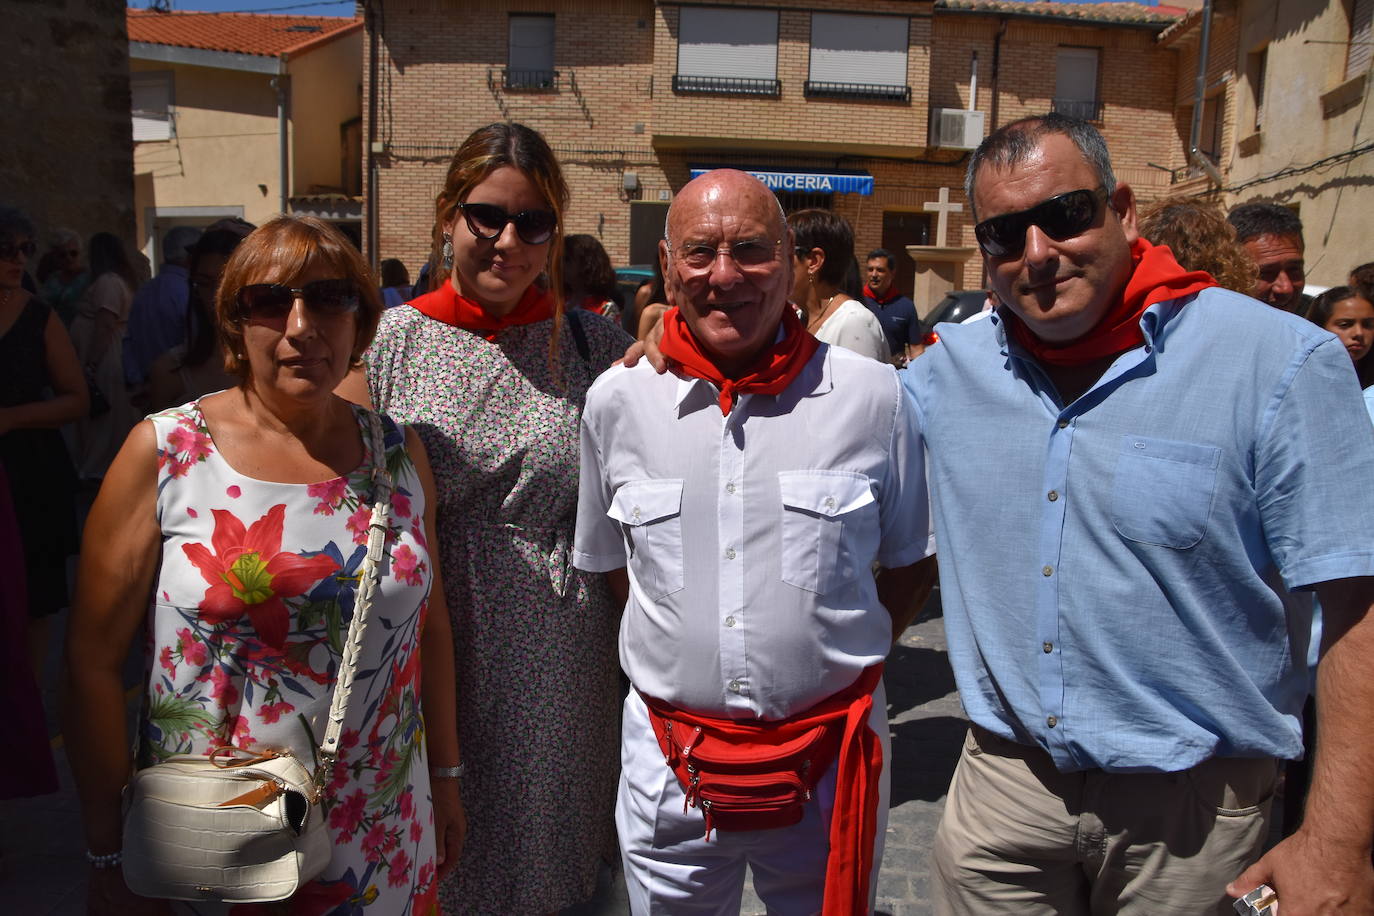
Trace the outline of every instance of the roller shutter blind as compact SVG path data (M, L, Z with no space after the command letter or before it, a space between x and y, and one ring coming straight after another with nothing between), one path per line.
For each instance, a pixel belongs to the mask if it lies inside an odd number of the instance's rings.
M1374 0L1354 0L1350 25L1351 29L1345 78L1351 79L1369 69L1374 48L1371 44L1374 34L1371 30L1371 23L1374 18Z
M907 85L908 19L900 17L812 13L809 80L821 82L898 86Z
M777 12L767 10L681 7L679 22L678 74L684 76L717 77L772 80L776 78L778 22Z
M167 73L135 73L130 75L130 85L132 100L132 133L134 142L168 140L173 136L173 124L171 110L171 76Z

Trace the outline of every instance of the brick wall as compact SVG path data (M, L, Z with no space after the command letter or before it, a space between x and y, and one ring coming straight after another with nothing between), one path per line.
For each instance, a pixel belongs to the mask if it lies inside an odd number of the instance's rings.
M565 231L597 235L617 265L629 257L630 196L622 188L624 172L637 173L641 201L669 199L689 178L689 165L704 162L778 168L862 169L875 176L874 195L835 194L831 205L854 224L859 254L881 244L883 211L920 211L945 186L960 203L967 153L926 147L930 107L968 108L973 55L977 53L977 108L999 123L1047 111L1054 91L1055 49L1062 44L1100 48L1100 96L1105 104L1102 123L1118 172L1146 200L1168 193L1169 175L1146 164L1171 165L1181 157L1175 106L1179 77L1176 51L1158 45L1153 30L1008 20L1000 40L1000 71L994 81L993 60L1002 21L995 15L940 14L927 2L875 1L861 11L909 16L908 78L913 102L807 100L801 91L809 68L810 17L795 5L779 5L778 77L784 85L779 100L675 93L670 89L677 64L677 3L642 0L573 0L541 6L528 0L411 0L385 4L386 20L377 20L378 125L375 138L386 151L377 156L378 257L401 257L414 271L429 251L434 201L452 151L472 129L496 120L516 120L541 131L558 154L573 193ZM555 65L560 72L558 91L530 93L501 89L500 70L506 64L509 12L555 12ZM971 213L952 215L947 244L973 246ZM812 0L814 10L857 11L853 0ZM963 286L981 285L981 262L975 257L965 267Z

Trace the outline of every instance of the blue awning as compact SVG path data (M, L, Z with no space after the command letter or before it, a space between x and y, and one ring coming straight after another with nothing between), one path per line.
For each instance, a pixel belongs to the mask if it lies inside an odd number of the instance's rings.
M870 196L873 192L873 177L867 173L824 171L777 170L760 170L744 168L742 170L762 181L770 190L809 193L855 193ZM691 178L698 177L713 169L702 167L691 167L690 172Z

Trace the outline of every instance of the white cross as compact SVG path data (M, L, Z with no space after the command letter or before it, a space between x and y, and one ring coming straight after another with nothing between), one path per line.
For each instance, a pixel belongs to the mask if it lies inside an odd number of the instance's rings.
M949 187L940 187L938 202L924 202L923 209L928 212L938 212L935 247L945 247L947 242L948 217L950 213L960 212L964 209L962 204L949 202Z

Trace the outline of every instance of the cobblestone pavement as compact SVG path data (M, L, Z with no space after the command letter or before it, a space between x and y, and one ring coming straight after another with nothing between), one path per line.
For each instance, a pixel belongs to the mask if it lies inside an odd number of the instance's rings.
M921 620L906 631L889 660L886 675L892 736L893 767L891 809L876 909L887 916L917 916L929 913L927 853L966 726L946 658L943 623L934 600ZM78 806L59 735L53 742L62 784L58 795L0 802L0 913L21 916L78 916L84 912L86 870ZM628 912L623 881L608 870L595 900L564 912L563 916L620 916ZM763 914L764 908L747 888L741 914ZM57 672L60 634L54 634L54 647L47 671ZM55 708L55 689L51 685L44 695L50 714ZM138 680L132 666L125 679L130 686Z

